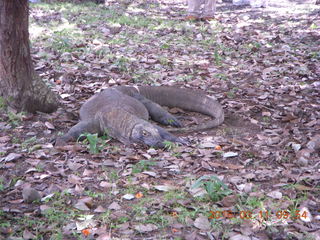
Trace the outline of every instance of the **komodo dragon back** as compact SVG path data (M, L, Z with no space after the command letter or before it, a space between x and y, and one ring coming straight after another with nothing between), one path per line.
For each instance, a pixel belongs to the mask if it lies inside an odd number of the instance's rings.
M197 91L189 89L165 86L139 86L138 89L140 94L153 101L160 105L171 107L177 107L185 110L197 112L207 115L214 118L206 122L193 127L177 128L171 129L167 131L174 132L187 132L200 131L208 129L213 128L223 123L224 119L224 113L221 104L212 97L207 95L201 91Z

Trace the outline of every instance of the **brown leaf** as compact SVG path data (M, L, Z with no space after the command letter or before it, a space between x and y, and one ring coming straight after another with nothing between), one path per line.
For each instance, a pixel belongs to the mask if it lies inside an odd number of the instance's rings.
M31 240L36 238L36 236L32 233L26 229L23 231L23 239L27 240Z
M221 203L223 207L230 207L235 206L238 200L238 199L237 195L230 195L225 197L219 202Z
M4 160L6 162L8 162L16 160L22 157L22 154L15 153L11 153L7 155Z
M83 211L89 211L90 209L84 202L80 201L78 201L74 206L75 208Z
M1 137L0 138L0 143L6 143L10 141L12 139L8 136L3 136Z
M49 122L45 122L45 126L50 130L55 130L55 127L53 126L54 125Z
M81 182L81 178L73 174L72 174L68 176L68 181L73 184L80 184Z
M141 233L144 233L151 232L158 229L158 227L156 225L152 224L141 224L134 226L134 229Z
M194 222L194 226L199 229L205 231L206 231L210 230L211 226L209 221L207 217L203 216L199 216L201 217L196 218Z
M93 211L98 213L102 213L106 212L106 208L105 208L100 205Z
M108 207L108 209L115 210L120 210L121 208L121 206L116 202L112 202Z

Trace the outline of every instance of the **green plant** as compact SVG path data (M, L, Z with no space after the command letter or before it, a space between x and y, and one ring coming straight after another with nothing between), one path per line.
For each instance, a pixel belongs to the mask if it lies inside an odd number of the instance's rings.
M111 213L111 210L107 210L107 211L99 215L99 217L98 217L102 223L106 224L110 224L112 221L110 217Z
M35 168L37 171L38 172L44 172L44 167L40 165L36 165L38 166L35 166Z
M146 199L148 199L148 201L152 202L152 199L148 198L143 198L145 199L142 199L139 203L132 205L132 213L135 217L139 217L144 218L146 215L147 209L146 205L147 203Z
M125 223L129 221L130 220L129 217L125 216L122 216L118 218L117 221L119 224Z
M220 200L224 197L231 194L232 192L220 179L215 176L202 176L193 184L191 188L197 188L201 187L204 188L212 201L216 202Z
M152 78L149 73L145 72L139 72L137 71L133 73L132 79L134 83L150 83L150 79Z
M77 141L84 138L83 143L88 145L89 151L92 154L97 154L103 150L106 146L106 140L110 137L106 134L100 138L99 139L98 134L85 133L80 135Z
M94 192L87 190L89 191L85 191L85 194L90 197L94 198L98 198L102 200L103 199L105 198L105 194L103 193L98 193Z
M7 228L11 227L11 224L8 222L2 222L1 220L0 224L0 228ZM1 213L0 216L1 218Z
M320 60L320 52L310 52L308 57L311 58L313 58L317 60Z
M166 43L163 44L159 47L162 49L169 49L170 47L170 45Z
M266 116L263 116L262 121L266 123L270 123L271 120L270 117Z
M3 183L4 181L1 177L0 180L0 192L4 190L4 184ZM1 213L0 211L0 215L1 217Z
M62 232L56 232L58 233L54 233L51 237L50 239L59 240L63 240L64 238L64 236Z
M23 119L23 118L25 115L25 113L24 112L16 113L9 111L8 110L7 115L9 119L9 122L12 127L15 127L19 125Z
M313 23L309 26L311 27L309 28L313 30L318 28L317 24Z
M192 75L188 75L182 74L184 75L180 75L176 76L176 77L175 81L178 82L189 82L193 80L194 80L194 76Z
M6 107L6 103L3 97L0 97L0 109L5 109Z
M182 191L174 190L175 191L171 191L165 192L164 199L165 201L166 199L166 201L175 199L175 200L187 198L187 197L186 193Z
M227 75L226 75L222 73L218 73L214 75L215 77L216 78L220 80L224 80L224 81L228 79Z
M183 152L174 152L173 151L172 156L177 158L180 157L181 157L182 153Z
M246 155L248 158L255 158L255 156L256 158L255 153L251 152L247 152Z
M74 49L75 42L79 42L80 40L80 34L76 32L74 28L67 29L65 28L61 30L54 31L51 40L50 38L51 43L51 47L57 51L62 53L67 52L72 52Z
M168 226L169 222L168 218L165 215L162 210L160 210L155 213L150 215L148 213L146 220L145 219L144 223L151 223L157 225L162 228Z
M110 49L106 47L102 47L99 49L97 49L95 53L99 59L101 59L105 57L110 51Z
M165 150L166 149L170 151L176 148L177 146L177 144L173 142L169 141L165 140L167 141L162 142L164 143Z
M216 64L217 65L221 65L222 59L222 58L219 54L218 50L214 50L214 55L213 53L214 60Z
M156 165L156 162L147 160L142 160L138 162L138 163L134 165L132 169L132 173L135 174L145 171L149 170L149 167Z
M198 210L195 210L192 208L189 209L184 207L181 207L179 210L178 215L177 213L178 220L179 222L184 224L186 223L186 219L189 218L193 219L196 218L196 217L199 212Z
M210 220L212 228L216 231L220 231L218 232L224 231L224 230L227 226L226 227L223 223L222 225L222 222L216 219L211 219L211 222Z
M229 91L228 93L227 91L227 97L230 98L234 98L235 96L234 92L233 91Z
M129 70L129 65L130 63L128 58L122 56L119 58L117 58L113 65L114 66L118 68L121 72L128 72Z
M66 213L65 213L62 211L54 208L51 208L47 209L44 213L44 215L49 223L57 223L61 221L61 219L65 219L67 218Z
M33 137L27 139L23 142L21 144L21 148L25 150L28 149L28 152L32 152L30 151L32 147L35 143L36 143L37 139L34 135Z
M164 65L169 65L170 62L168 58L164 57L159 57L158 59L161 64Z
M248 197L243 201L243 205L248 206L250 210L251 209L255 209L259 208L263 209L264 208L263 205L263 200L262 198L252 197Z
M108 169L108 177L111 181L112 182L117 182L119 178L118 174L116 170L113 170L109 171Z

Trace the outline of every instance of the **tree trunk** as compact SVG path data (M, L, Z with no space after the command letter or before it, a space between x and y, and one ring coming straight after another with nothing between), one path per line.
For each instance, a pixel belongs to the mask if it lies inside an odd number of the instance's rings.
M0 95L4 98L8 105L20 111L34 112L38 111L50 113L56 110L58 106L58 101L57 97L40 78L34 69L31 58L30 51L28 25L28 17L29 11L28 4L28 0L0 0Z

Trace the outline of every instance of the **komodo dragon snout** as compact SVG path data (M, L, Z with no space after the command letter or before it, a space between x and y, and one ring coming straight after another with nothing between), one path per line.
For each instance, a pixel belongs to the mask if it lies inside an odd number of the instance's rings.
M145 144L154 147L158 148L162 148L165 147L165 141L178 142L182 144L186 145L189 143L185 140L180 138L173 135L160 127L151 124L147 122L143 123L139 123L134 126L131 133L131 137L130 141L133 142Z

